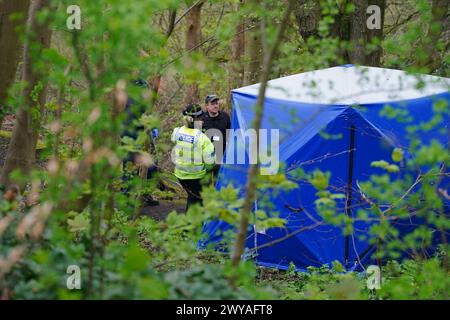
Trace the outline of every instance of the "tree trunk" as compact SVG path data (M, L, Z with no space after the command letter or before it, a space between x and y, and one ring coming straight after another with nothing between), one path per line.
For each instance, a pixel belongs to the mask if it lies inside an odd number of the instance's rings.
M386 4L386 0L355 0L353 3L355 7L354 11L350 14L346 13L343 6L334 17L334 22L329 28L329 32L327 37L336 38L343 42L349 41L351 46L348 50L338 50L336 54L343 59L345 63L352 63L361 65L378 66L380 65L382 50L379 44L375 50L368 52L368 45L376 39L381 41L383 35L384 15ZM305 41L310 37L322 39L318 30L320 22L323 18L321 10L320 2L311 0L298 0L294 10L299 32L302 37ZM381 10L381 28L370 30L367 27L367 9L369 5L378 5ZM334 61L328 61L332 66L341 63L339 58ZM313 49L311 52L316 53Z
M370 66L380 66L382 54L382 48L379 42L383 39L384 16L385 14L386 0L354 0L355 9L350 16L350 43L352 46L349 52L349 62L354 64ZM367 25L368 15L367 8L372 5L377 5L380 9L380 28L369 29ZM375 49L370 48L369 45L376 45Z
M204 1L198 1L188 13L186 17L187 22L186 43L186 48L187 52L194 52L200 50L197 48L201 42L201 11ZM185 104L193 103L197 103L200 101L200 97L199 88L197 83L191 83L186 86L186 90L184 100ZM192 65L192 60L187 63Z
M295 5L294 12L299 32L305 42L311 37L318 39L322 39L325 37L319 33L319 26L322 19L322 9L319 1L313 0L298 0ZM350 37L350 16L341 10L340 12L333 16L334 22L329 28L327 37L335 39L336 38L342 41L349 41ZM341 59L348 63L349 59L349 54L348 50L343 49L339 49L335 51L336 59L327 62L332 66L341 64ZM311 47L306 48L313 54L316 54L318 48Z
M26 20L30 0L19 0L9 1L0 1L0 71L0 108L6 103L7 93L8 89L14 81L18 62L20 57L20 53L21 45L19 36L16 31L16 27L24 24ZM20 20L10 21L10 13L18 13L22 14L22 18Z
M29 8L27 24L27 31L34 33L26 42L24 47L23 54L24 63L23 66L23 79L26 84L21 95L25 98L25 103L19 109L16 116L16 120L9 145L5 162L0 179L0 184L7 185L10 181L9 176L12 171L18 169L25 173L27 173L33 165L35 160L35 154L40 118L32 118L32 108L38 104L40 108L38 114L41 115L46 98L46 91L44 85L40 90L36 101L33 100L32 93L40 82L41 78L37 71L33 69L31 48L32 42L39 44L39 51L50 46L51 36L51 30L48 23L40 24L37 21L37 13L44 8L50 6L50 0L37 0L32 2ZM39 57L39 52L34 55Z
M157 98L161 84L161 81L162 75L160 70L156 75L152 76L149 82L150 82L150 87L152 91L152 93L151 100L154 104ZM170 10L169 13L169 24L165 32L165 38L164 47L167 43L174 30L175 26L177 10Z
M245 62L244 81L244 85L250 85L258 82L261 70L262 56L262 45L260 33L260 22L255 17L250 19L249 27L252 27L251 31L247 32L245 39Z
M366 49L366 35L367 31L366 20L366 10L368 6L368 0L355 0L354 2L355 8L351 15L350 26L350 43L351 47L349 53L350 63L360 65L365 65Z
M244 33L245 27L244 23L240 23L236 26L234 38L232 40L230 47L229 71L228 91L229 93L227 96L227 107L230 108L231 106L231 90L243 86L244 67L241 60L245 52L245 40ZM239 8L243 4L243 0L240 0L240 4L236 4L235 10L236 14L239 10Z
M379 29L367 30L367 43L375 45L378 47L374 50L366 53L366 60L365 64L368 66L379 67L381 64L381 60L383 52L381 42L383 39L383 29L384 25L386 4L386 0L370 0L368 5L376 5L380 7L381 11L381 28Z
M298 0L294 8L294 13L296 20L298 28L299 33L305 41L311 36L318 37L318 28L321 18L321 11L320 2L315 0Z

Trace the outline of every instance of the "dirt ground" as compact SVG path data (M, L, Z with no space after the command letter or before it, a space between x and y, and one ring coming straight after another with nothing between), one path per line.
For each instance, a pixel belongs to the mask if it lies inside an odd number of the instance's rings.
M185 213L186 199L178 199L176 200L159 200L159 206L147 206L142 209L142 214L153 218L158 221L164 220L165 218L170 212L175 211L178 213Z

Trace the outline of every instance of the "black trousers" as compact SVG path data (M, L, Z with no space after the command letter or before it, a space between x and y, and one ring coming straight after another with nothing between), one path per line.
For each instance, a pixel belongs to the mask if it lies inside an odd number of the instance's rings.
M186 213L190 206L196 203L202 203L202 199L200 194L202 186L200 182L200 179L178 179L180 183L187 193L188 197L187 200L186 209Z

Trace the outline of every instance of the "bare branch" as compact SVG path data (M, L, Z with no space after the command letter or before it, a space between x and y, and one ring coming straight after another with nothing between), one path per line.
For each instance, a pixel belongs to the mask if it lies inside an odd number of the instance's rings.
M271 246L286 240L302 232L315 229L326 222L322 221L312 225L304 227L292 232L281 238L279 238L275 240L257 247L249 249L250 252L252 252Z

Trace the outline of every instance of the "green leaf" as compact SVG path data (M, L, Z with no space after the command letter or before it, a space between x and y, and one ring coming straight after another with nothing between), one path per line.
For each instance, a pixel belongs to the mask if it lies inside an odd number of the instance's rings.
M87 230L89 227L90 223L89 219L82 214L79 214L72 219L68 219L67 222L69 226L69 230L72 232L78 232Z
M345 269L341 263L337 260L336 260L332 262L332 268L335 272L342 273L340 272L345 272Z
M401 162L403 159L404 155L403 150L399 148L395 148L392 153L392 158L394 162Z
M399 171L399 167L397 165L391 164L384 160L379 160L381 161L373 161L371 164L372 167L376 167L381 168L389 172L397 172Z
M147 267L148 259L148 255L141 248L136 245L137 246L133 246L127 250L125 260L124 266L124 270L128 273L130 273L142 271L146 269Z
M145 299L167 299L169 295L169 293L168 284L167 284L160 280L153 278L148 278L140 279L138 283L139 288L142 294L142 298Z
M324 190L328 187L330 174L329 172L325 173L322 172L318 170L317 170L313 172L313 177L308 179L311 184L317 189L320 190Z

